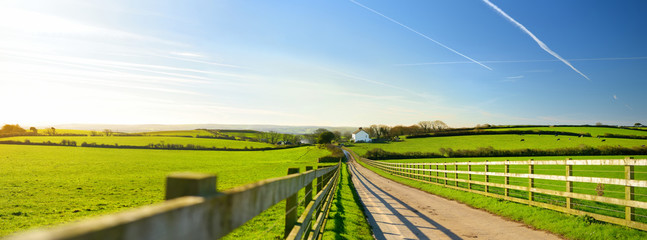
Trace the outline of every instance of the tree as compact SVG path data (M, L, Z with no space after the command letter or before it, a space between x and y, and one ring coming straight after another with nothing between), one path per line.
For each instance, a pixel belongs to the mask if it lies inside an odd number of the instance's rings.
M443 131L449 129L448 125L442 121L438 120L436 120L432 122L432 127L433 131L437 132L439 131Z
M368 130L369 136L373 136L378 139L381 138L381 135L379 131L379 126L374 124L370 126L369 126Z
M325 144L330 143L335 139L335 134L329 131L328 131L321 133L317 139L317 143L321 144Z
M46 134L51 136L55 136L56 134L56 129L53 127L49 128L46 129Z
M386 125L379 125L378 128L379 136L383 138L388 138L389 136L390 131L390 127Z
M352 133L350 131L346 131L342 133L342 139L344 139L346 141L350 141L352 138Z
M341 142L342 138L342 133L339 131L333 131L333 133L335 136L334 140L337 142Z
M418 127L419 125L423 133L427 133L431 132L433 124L431 121L422 121L418 123Z
M634 127L640 127L643 125L640 123L636 123L635 122Z
M37 134L38 132L37 128L33 127L30 127L30 131L34 134Z
M27 131L21 127L17 124L13 125L7 124L0 129L0 133L11 134L24 133Z
M408 135L413 135L422 133L422 130L420 126L416 125L412 125L408 127L406 127L406 131L405 134Z
M389 135L394 137L396 136L407 135L407 127L400 125L399 125L392 127L390 130Z
M113 135L113 131L109 129L104 129L103 131L106 137L107 136L111 136Z

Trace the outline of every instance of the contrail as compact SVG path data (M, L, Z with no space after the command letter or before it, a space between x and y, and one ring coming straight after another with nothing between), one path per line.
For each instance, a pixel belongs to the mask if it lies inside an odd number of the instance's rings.
M447 46L429 37L424 34L417 31L381 13L368 7L357 2L353 0L348 0L351 2L376 14L383 17L388 20L401 26L427 39L453 52L465 58L486 68L490 70L492 70L493 69L485 65L480 62L473 59Z
M647 57L612 57L608 58L587 58L571 59L567 59L567 61L605 61L628 60L642 60L647 59ZM435 65L458 64L469 64L474 63L469 61L446 61L444 62L430 62L414 63L410 63L394 64L394 66L410 66L431 65ZM555 59L548 59L544 60L483 60L479 62L486 63L520 63L543 62L558 62L561 60Z
M498 7L492 3L488 0L482 0L487 4L496 11L518 27L527 34L544 50L567 65L585 78L590 81L589 77L588 77L573 66L566 60L550 49L549 49L547 45L540 40L531 32L524 26L515 20Z

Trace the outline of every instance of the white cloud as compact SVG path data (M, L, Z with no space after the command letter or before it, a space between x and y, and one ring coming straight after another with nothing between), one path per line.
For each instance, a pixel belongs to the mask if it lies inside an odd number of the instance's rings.
M509 21L518 27L524 32L532 38L541 48L561 61L575 71L588 80L590 80L588 76L581 72L577 69L569 62L550 49L547 45L540 40L531 32L524 26L515 20L502 10L488 0L483 0L485 3L507 19Z
M204 56L200 54L188 52L170 52L170 54L179 56L188 57L199 58L203 58Z
M160 43L170 45L185 45L182 44L154 37L137 34L124 31L94 26L70 19L52 15L36 12L23 10L15 8L4 7L0 9L0 29L7 31L18 33L25 33L35 35L77 36L90 36L98 40L112 39L117 40L123 40L125 39Z
M568 59L565 60L572 61L607 61L630 60L642 60L647 59L647 57L614 57L610 58L590 58ZM474 62L468 61L442 61L438 62L429 62L413 63L393 64L396 66L410 66L431 65L436 65L459 64L471 64ZM482 63L522 63L543 62L558 62L562 60L556 59L547 59L545 60L491 60L479 61Z
M524 78L524 75L517 75L519 76L514 76L506 77L506 79L519 79Z
M492 70L493 69L485 65L480 62L473 59L447 46L435 40L428 36L413 29L408 26L401 23L377 11L359 3L353 0L349 1L353 3L378 15L392 22L397 24L418 35L422 36L422 37L435 43L446 49L451 51L469 60L474 63L476 63L490 70Z

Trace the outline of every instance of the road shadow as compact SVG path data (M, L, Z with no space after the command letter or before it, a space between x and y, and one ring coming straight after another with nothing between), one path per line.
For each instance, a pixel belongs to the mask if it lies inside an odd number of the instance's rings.
M355 168L354 164L350 163L348 166L353 176L357 177L358 181L377 199L385 205L404 225L407 228L419 238L425 240L430 239L418 228L427 228L425 227L420 227L416 226L403 216L403 214L398 214L399 211L378 194L380 193L385 195L394 200L419 217L433 226L451 239L456 240L461 240L462 238L443 226L422 214L416 209L408 205L399 199L383 190L369 180ZM386 239L385 233L380 229L373 229L376 240ZM372 221L372 226L375 221L371 213L367 211L367 215L370 215L369 221ZM369 185L376 189L379 193L373 190ZM376 223L374 226L378 226Z

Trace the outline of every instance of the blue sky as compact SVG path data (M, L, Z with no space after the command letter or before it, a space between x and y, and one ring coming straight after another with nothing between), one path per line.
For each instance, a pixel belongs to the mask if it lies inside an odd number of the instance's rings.
M0 98L4 109L0 113L0 123L39 125L67 123L158 124L188 124L199 123L358 126L373 124L410 125L422 120L442 120L454 127L481 124L594 124L598 122L617 125L647 124L647 27L647 1L499 1L495 0L447 1L434 0L416 1L127 1L51 1L0 1Z

